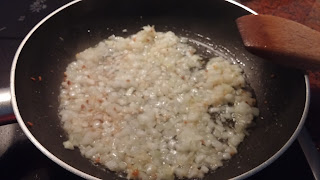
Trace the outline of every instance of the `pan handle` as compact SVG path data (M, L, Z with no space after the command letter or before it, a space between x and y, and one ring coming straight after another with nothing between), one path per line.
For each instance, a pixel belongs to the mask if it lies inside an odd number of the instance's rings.
M3 125L12 123L16 122L15 115L14 117L13 109L11 103L11 97L10 88L0 88L0 125Z
M316 149L314 145L308 132L307 131L306 127L303 127L298 137L298 140L301 147L305 155L311 169L314 176L315 180L320 180L320 157L319 153Z

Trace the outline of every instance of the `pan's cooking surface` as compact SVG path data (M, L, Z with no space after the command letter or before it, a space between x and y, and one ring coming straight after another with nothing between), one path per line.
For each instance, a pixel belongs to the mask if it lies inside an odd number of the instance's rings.
M51 29L59 27L54 33L45 31L30 39L30 44L23 48L25 53L21 53L21 59L18 64L17 85L16 90L21 89L25 90L17 93L17 97L19 101L19 107L26 106L20 109L25 121L33 122L34 126L30 129L39 142L60 158L76 167L94 172L97 176L104 177L105 172L95 171L96 167L88 165L87 160L81 158L79 154L64 150L61 144L65 137L57 123L57 97L59 85L62 79L63 72L68 62L72 61L74 53L92 45L113 33L121 35L122 29L127 28L129 33L134 32L146 24L155 24L158 30L171 30L180 35L191 36L195 39L202 40L196 33L209 37L217 44L231 51L231 54L224 48L229 57L237 58L245 64L244 68L249 80L257 95L259 106L262 111L262 120L258 120L257 125L249 137L240 148L239 156L230 161L226 167L220 169L215 175L220 178L227 174L232 177L257 165L268 158L271 152L278 151L291 135L282 132L292 132L296 127L288 124L298 123L302 107L297 102L305 100L304 81L302 74L287 69L275 68L271 65L251 60L252 56L242 53L242 49L234 46L240 46L241 42L235 29L224 28L229 25L226 20L214 19L218 16L226 15L224 9L219 8L207 10L192 18L189 10L186 17L174 16L177 12L170 12L170 8L165 11L167 17L163 18L146 16L151 10L142 15L136 14L130 17L121 17L116 19L108 17L92 20L85 13L75 17L68 11L64 12L68 18L60 14L57 21L50 21L39 29L46 28ZM44 77L42 82L32 82L29 77ZM55 43L45 46L43 38ZM230 24L236 15L228 14ZM258 152L266 153L259 157L251 155ZM291 93L297 93L297 99L291 99ZM281 83L290 77L296 80ZM261 142L275 145L265 147ZM27 67L25 71L18 71L23 67ZM202 8L201 4L193 9ZM229 42L228 39L234 39L238 40ZM270 125L270 120L277 121ZM38 44L36 50L33 43ZM33 105L27 103L28 98ZM124 12L131 13L127 8ZM88 23L79 25L83 21ZM192 34L182 30L189 30ZM275 95L284 94L280 97ZM79 19L71 21L72 18ZM37 110L31 113L33 109ZM282 110L280 114L278 109Z

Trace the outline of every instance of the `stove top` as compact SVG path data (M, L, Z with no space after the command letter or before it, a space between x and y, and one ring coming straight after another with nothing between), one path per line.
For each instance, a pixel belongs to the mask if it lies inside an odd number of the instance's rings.
M35 180L39 179L43 180L52 179L68 179L75 180L81 178L65 170L53 162L40 152L27 138L22 131L17 123L1 126L0 127L0 179L30 179ZM69 0L28 0L24 1L18 0L0 1L0 88L8 87L9 81L10 68L14 54L20 43L30 29L45 16L59 7L71 1ZM311 171L304 155L297 141L295 141L283 155L268 167L248 179L306 179L314 179Z
M18 124L11 124L0 127L0 136L2 137L0 141L0 179L13 179L36 180L65 179L74 180L83 179L65 170L61 167L53 162L44 155L29 141L20 128ZM298 142L296 140L282 156L269 166L251 177L247 180L254 180L259 179L259 180L282 179L299 179L310 180L314 178Z

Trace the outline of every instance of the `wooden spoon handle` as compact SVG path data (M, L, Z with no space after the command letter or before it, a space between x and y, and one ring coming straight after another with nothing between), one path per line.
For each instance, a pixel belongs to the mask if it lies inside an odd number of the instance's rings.
M286 19L269 15L249 15L238 18L236 21L239 30L245 47L251 52L270 61L284 65L301 69L320 69L320 32L314 30L299 23Z

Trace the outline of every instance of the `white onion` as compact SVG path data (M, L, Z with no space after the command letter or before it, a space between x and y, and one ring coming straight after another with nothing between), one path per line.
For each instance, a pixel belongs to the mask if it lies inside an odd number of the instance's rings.
M204 69L202 66L202 58L196 54L196 50L188 44L188 38L179 38L172 32L156 32L152 26L145 26L143 30L127 38L112 36L93 47L81 52L76 55L77 60L69 65L66 70L66 80L61 85L59 114L64 128L69 135L69 139L63 143L64 147L71 150L75 147L79 148L82 154L94 162L102 164L112 171L127 173L127 179L172 179L176 176L180 178L203 178L204 174L221 166L224 160L229 159L237 152L237 147L244 137L246 128L259 113L258 109L253 106L255 101L252 97L250 92L244 90L245 82L241 68L220 57L211 58Z

